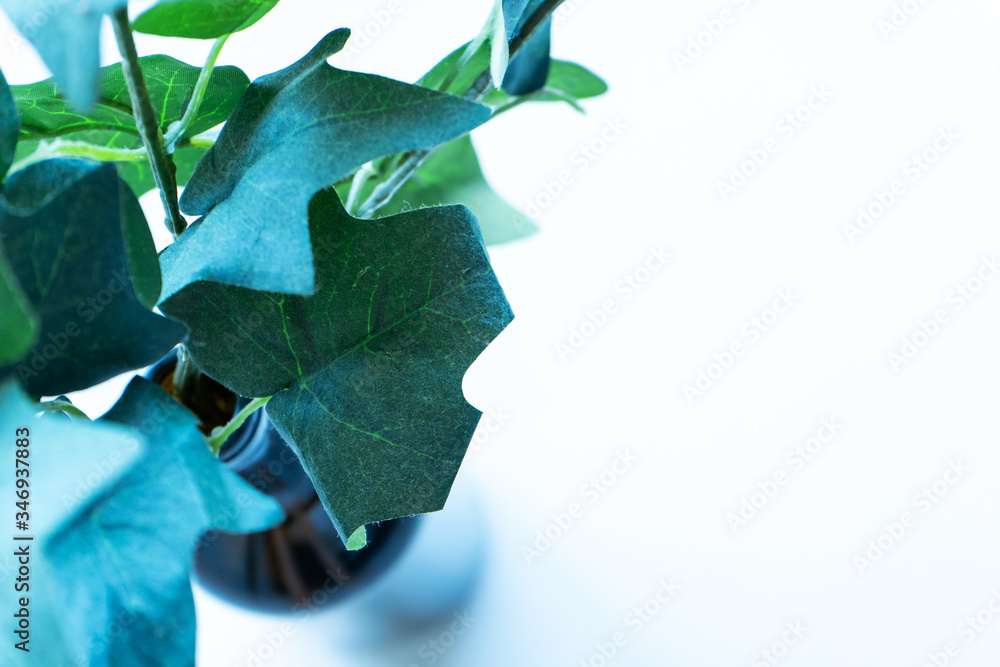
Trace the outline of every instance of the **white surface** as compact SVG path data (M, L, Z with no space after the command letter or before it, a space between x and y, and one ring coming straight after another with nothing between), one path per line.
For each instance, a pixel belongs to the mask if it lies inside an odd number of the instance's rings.
M466 396L481 409L504 410L504 425L466 458L457 488L479 488L486 502L491 554L486 578L471 610L478 620L435 664L481 666L603 664L595 647L622 631L628 639L608 665L770 665L758 652L788 638L787 622L808 628L779 663L812 667L922 665L953 641L960 652L948 664L984 667L1000 657L1000 616L977 632L959 627L1000 589L1000 456L997 445L1000 279L958 310L948 294L1000 248L997 193L1000 98L1000 6L983 0L926 3L887 40L876 25L893 12L892 2L670 2L567 0L577 11L556 26L555 55L580 61L610 81L612 94L587 104L587 117L556 106L523 108L474 134L490 179L511 201L525 208L564 170L571 184L538 217L542 234L493 251L494 264L518 318L467 375ZM480 28L491 2L409 1L360 55L332 63L412 80ZM361 27L389 1L335 2L284 0L272 14L228 44L219 62L240 64L254 77L294 62L330 28ZM448 628L431 626L423 637L363 644L341 611L296 621L294 634L263 665L431 664L419 648ZM199 665L242 666L282 620L246 615L199 595ZM693 406L681 390L735 341L749 342L740 331L784 289L798 299ZM852 246L842 227L898 177L906 193ZM694 64L679 73L673 54L727 6L736 18ZM940 308L950 318L912 361L894 371L886 355ZM773 136L779 150L725 203L716 183ZM736 535L726 519L762 483L784 470L789 481ZM860 575L854 558L907 511L916 521L880 561ZM563 362L556 349L608 298L618 309L580 351ZM903 171L910 157L932 145L940 128L953 128L960 138L917 182ZM530 565L521 549L574 502L583 514ZM800 471L785 457L832 416L844 428ZM630 298L614 288L646 260L651 246L667 248L673 258ZM971 469L925 514L912 498L959 460ZM638 460L592 504L581 487L627 450ZM808 99L814 85L834 94L789 139L776 123ZM0 40L0 61L12 82L32 81L41 72L26 50L12 62L11 47ZM585 171L577 152L617 119L627 128ZM627 616L671 579L683 589L646 622ZM143 39L139 46L197 62L209 44Z

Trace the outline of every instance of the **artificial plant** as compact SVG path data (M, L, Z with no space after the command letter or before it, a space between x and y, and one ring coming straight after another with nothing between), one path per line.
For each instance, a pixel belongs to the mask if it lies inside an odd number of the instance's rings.
M489 189L468 132L527 101L563 101L580 108L579 99L602 94L605 84L581 66L549 58L549 40L557 0L497 0L480 35L451 53L415 84L334 68L326 61L350 40L350 30L334 29L294 64L251 82L238 67L214 67L228 36L263 18L278 0L161 0L130 21L125 0L0 0L0 4L52 71L53 78L31 84L0 87L0 436L16 447L25 473L2 475L4 496L27 489L25 533L35 536L37 577L31 605L48 638L13 652L24 664L193 665L194 617L188 573L194 543L204 530L259 531L281 522L281 509L218 462L219 448L253 410L263 409L301 460L347 548L364 548L366 524L441 509L481 414L465 401L460 383L468 367L513 318L484 246L528 236L537 228ZM65 395L154 362L177 347L177 363L170 382L163 386L136 377L107 416L92 422ZM214 41L205 64L196 67L165 55L138 55L132 32ZM211 379L248 400L228 421L209 423L200 407ZM173 243L158 255L137 196L156 188ZM98 29L108 15L123 60L98 68Z

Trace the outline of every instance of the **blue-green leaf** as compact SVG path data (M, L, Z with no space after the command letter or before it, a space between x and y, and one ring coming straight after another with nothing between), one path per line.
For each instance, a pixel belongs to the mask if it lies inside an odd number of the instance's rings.
M538 227L532 220L515 209L492 190L483 173L471 138L467 136L452 141L438 149L376 214L382 217L414 209L451 204L464 204L477 216L486 245L496 245L524 238L537 232ZM364 187L360 199L366 198L378 181L372 178ZM349 186L344 186L341 191L346 192Z
M37 625L27 665L77 664L76 658L86 656L89 667L177 667L194 665L195 613L188 572L200 534L211 529L240 533L264 530L281 521L283 513L275 501L260 494L214 458L198 428L196 418L155 384L136 377L112 410L96 424L75 425L67 420L35 420L47 426L34 431L31 470L40 485L32 496L40 501L60 499L72 510L53 513L60 520L44 532L34 580L37 590L32 602L32 613L48 619L46 625ZM100 480L100 493L85 493L82 499L68 496L81 484L88 485L92 478ZM4 477L4 495L13 496L9 481ZM140 432L149 446L135 446ZM22 405L18 425L26 419ZM123 449L107 451L112 443ZM52 485L62 476L62 486Z
M187 230L164 254L164 299L197 280L206 280L270 291L307 295L315 289L308 215L309 201L316 192L353 173L361 165L377 157L401 151L430 148L464 134L489 119L490 108L457 97L373 75L338 70L328 65L325 60L344 46L350 31L345 29L328 34L307 56L285 70L260 78L252 84L217 141L198 166L181 198L181 208L188 214L206 216Z
M75 160L48 160L10 175L0 196L0 230L2 246L26 298L41 320L37 344L20 362L0 370L0 374L16 374L33 395L55 395L86 388L121 373L153 363L184 337L183 327L149 311L159 292L159 270L151 236L137 199L117 175L113 166Z
M127 5L127 0L0 0L0 5L18 29L34 46L76 109L88 109L96 98L99 60L99 39L102 16Z
M315 196L310 207L310 231L315 249L316 295L303 297L263 292L211 282L194 283L160 304L162 310L191 327L189 350L201 370L246 397L273 395L266 408L278 430L299 454L344 542L363 524L441 509L481 414L463 396L462 379L468 367L512 319L511 310L493 272L474 216L463 206L429 208L375 220L360 220L347 214L332 188Z
M246 29L258 21L276 5L279 0L160 0L155 5L138 16L133 23L133 28L136 32L166 36L205 39L215 38Z
M524 95L544 87L549 72L551 43L551 17L543 23L509 63L503 83L503 89L513 95ZM521 0L510 1L513 10L515 6L525 5L517 23L509 34L508 39L512 39L519 35L527 20L541 5L544 0L530 0L526 3Z

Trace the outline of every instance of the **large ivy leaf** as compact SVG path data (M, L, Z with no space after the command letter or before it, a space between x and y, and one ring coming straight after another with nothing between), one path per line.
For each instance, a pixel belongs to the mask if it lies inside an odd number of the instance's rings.
M21 159L35 151L41 142L54 140L81 141L105 147L135 149L143 145L134 121L130 99L120 62L100 69L99 92L95 105L86 112L78 112L63 96L55 80L49 79L31 84L11 87L21 119L21 134L15 158ZM179 142L174 154L178 185L184 185L207 148L190 145L190 138L225 122L249 85L249 78L236 66L215 67L195 119ZM139 58L153 108L157 111L159 126L165 129L183 116L201 69L165 55L154 55ZM140 161L119 163L119 173L138 196L156 187L148 161L144 156Z
M155 5L138 16L133 23L133 28L136 32L166 36L205 39L215 38L246 29L258 21L276 5L278 0L160 0Z
M490 108L452 96L377 76L339 70L327 65L326 58L342 49L351 31L343 29L328 34L307 56L286 69L254 81L215 144L199 164L180 200L185 213L207 216L198 225L194 225L165 252L171 258L165 274L164 296L169 296L191 282L207 280L284 293L307 294L313 292L314 280L308 216L309 201L316 192L347 176L371 159L400 151L434 147L469 131L489 119Z
M315 249L316 295L303 297L263 292L210 282L192 284L160 305L164 312L191 327L189 350L200 369L240 394L251 397L275 394L266 408L279 431L296 450L345 543L363 524L441 509L481 413L463 399L462 378L472 362L513 317L492 269L475 218L464 206L429 208L371 221L350 217L331 188L316 195L310 207L310 231Z
M71 588L98 584L93 572L63 572L60 564L49 559L51 540L80 517L110 487L131 469L145 447L143 437L119 427L71 420L59 413L37 414L41 407L29 401L13 381L0 385L0 432L4 433L3 457L10 467L0 479L0 493L12 503L16 500L15 491L29 485L27 529L15 535L34 539L14 542L11 553L20 548L28 548L31 568L29 588L18 593L30 599L29 612L33 631L25 652L8 645L3 653L10 658L9 664L25 667L40 665L100 664L87 661L91 642L100 642L109 628L102 628L98 636L78 638L66 630L63 622L86 612L69 605L60 577L72 576ZM12 644L23 640L12 632L8 637ZM98 613L100 618L106 618L104 610L85 610ZM16 467L14 461L19 449L22 454ZM19 488L17 480L24 480Z
M211 528L230 532L252 532L269 528L282 520L282 511L275 501L261 494L214 458L198 428L196 418L155 384L136 377L115 406L98 424L57 441L48 433L35 433L35 451L70 457L57 465L64 470L92 442L80 442L79 434L122 432L114 425L126 427L125 433L142 433L148 445L115 484L106 486L100 496L92 496L43 539L42 572L33 577L42 596L33 598L32 613L49 613L56 622L42 626L47 641L33 645L29 664L81 664L64 658L86 656L89 667L186 667L194 664L195 612L189 577L192 555L200 535ZM119 464L110 454L106 461L92 459L73 471L81 477ZM51 488L51 496L64 496L77 485L68 482L62 489ZM37 471L37 479L50 472L44 468Z
M38 342L16 367L3 369L17 374L33 395L55 395L85 388L128 370L154 363L184 336L183 327L149 311L159 293L159 270L152 238L137 200L112 167L78 160L48 160L10 175L0 196L0 232L5 253L27 299L41 320Z
M467 136L452 141L438 149L376 214L381 217L414 209L451 204L464 204L474 213L480 224L485 243L490 246L505 243L529 236L538 231L537 224L515 209L493 191L483 173L471 138ZM362 192L362 199L372 192L376 180L368 181ZM341 195L349 189L348 184L342 187Z
M34 46L75 107L79 109L88 109L95 100L97 89L99 58L99 39L102 16L128 4L126 0L0 0L0 5L18 29Z

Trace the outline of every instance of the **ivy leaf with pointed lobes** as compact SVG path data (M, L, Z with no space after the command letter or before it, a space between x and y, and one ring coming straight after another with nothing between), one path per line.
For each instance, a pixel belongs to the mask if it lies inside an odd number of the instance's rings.
M86 112L79 112L63 97L54 79L11 87L21 120L20 141L17 146L16 159L20 160L34 153L43 141L79 141L110 148L138 149L143 147L133 116L131 102L120 62L100 69L98 101ZM214 69L197 114L179 143L174 155L179 186L186 183L207 147L191 145L191 138L225 122L249 85L249 78L238 67L224 66ZM164 130L183 116L201 69L164 55L139 57L152 106L156 110L159 126ZM140 154L134 162L118 162L119 173L138 196L156 187L146 156Z
M313 256L309 236L309 201L316 192L353 173L358 167L375 158L402 151L430 148L462 135L489 119L490 108L463 99L373 75L338 70L326 64L326 58L342 49L351 31L342 29L329 34L307 55L289 68L255 80L225 126L217 142L199 164L180 200L185 213L206 216L165 251L164 298L193 282L207 280L255 289L305 295L314 290Z
M269 293L209 282L193 283L161 304L162 311L191 327L188 349L201 370L243 396L272 396L266 408L277 429L298 453L344 542L365 524L442 508L481 413L465 401L461 381L468 367L512 319L512 313L493 272L474 216L463 206L429 208L375 220L355 219L346 212L332 189L318 193L310 205L310 230L315 250L317 293L305 297Z
M76 160L47 160L10 175L0 196L0 232L8 261L28 302L40 319L38 342L21 361L0 371L17 374L32 395L55 395L86 388L126 371L154 363L184 337L184 327L149 311L159 295L160 279L154 244L138 201L111 166Z
M51 557L63 531L79 522L99 498L132 468L146 446L140 435L116 426L73 421L60 414L47 412L37 416L43 407L30 401L14 382L0 383L0 429L8 436L2 439L2 456L10 462L11 470L0 478L0 492L5 497L14 499L18 479L30 484L30 516L27 530L18 534L32 536L35 540L14 543L18 547L28 546L31 567L30 618L35 628L45 628L44 639L32 633L28 654L9 645L4 655L12 656L9 664L23 667L76 664L79 657L88 653L92 644L103 640L99 637L75 634L65 622L78 613L68 614L67 592L61 581L69 576L71 588L94 585L94 572L67 572ZM28 451L16 468L13 462L19 449ZM96 608L94 620L106 618L106 610Z
M162 0L138 16L133 23L133 29L137 32L157 35L187 38L210 39L244 30L258 21L276 5L278 0Z
M149 445L116 482L103 488L103 494L88 497L59 528L46 536L44 546L44 577L34 576L57 618L55 625L46 625L46 643L32 644L31 664L76 664L75 657L86 654L89 667L176 667L194 665L195 637L195 611L188 570L200 536L208 529L239 533L266 530L282 520L282 512L276 501L259 493L213 457L192 413L151 382L138 377L131 382L118 402L93 428L96 433L141 433ZM92 444L77 437L57 439L38 433L33 455L43 450L76 458ZM109 458L70 469L64 461L57 466L90 481L88 473L114 468L116 459ZM51 489L55 498L78 486L68 482L63 489ZM58 630L59 642L48 641L53 628ZM34 480L49 472L33 468ZM75 660L61 660L67 654Z
M0 5L21 33L30 41L63 89L67 97L77 109L85 110L93 104L97 90L99 58L99 40L102 17L126 5L128 0L60 0L45 2L37 0L0 0Z
M494 192L484 176L471 138L467 136L452 141L439 148L397 192L389 202L377 211L377 216L382 217L410 210L449 204L462 204L468 207L478 219L486 245L502 244L530 236L538 231L538 226L530 219L515 209ZM374 188L377 181L373 179L367 182L359 199L364 200ZM342 195L350 189L350 183L341 188Z

